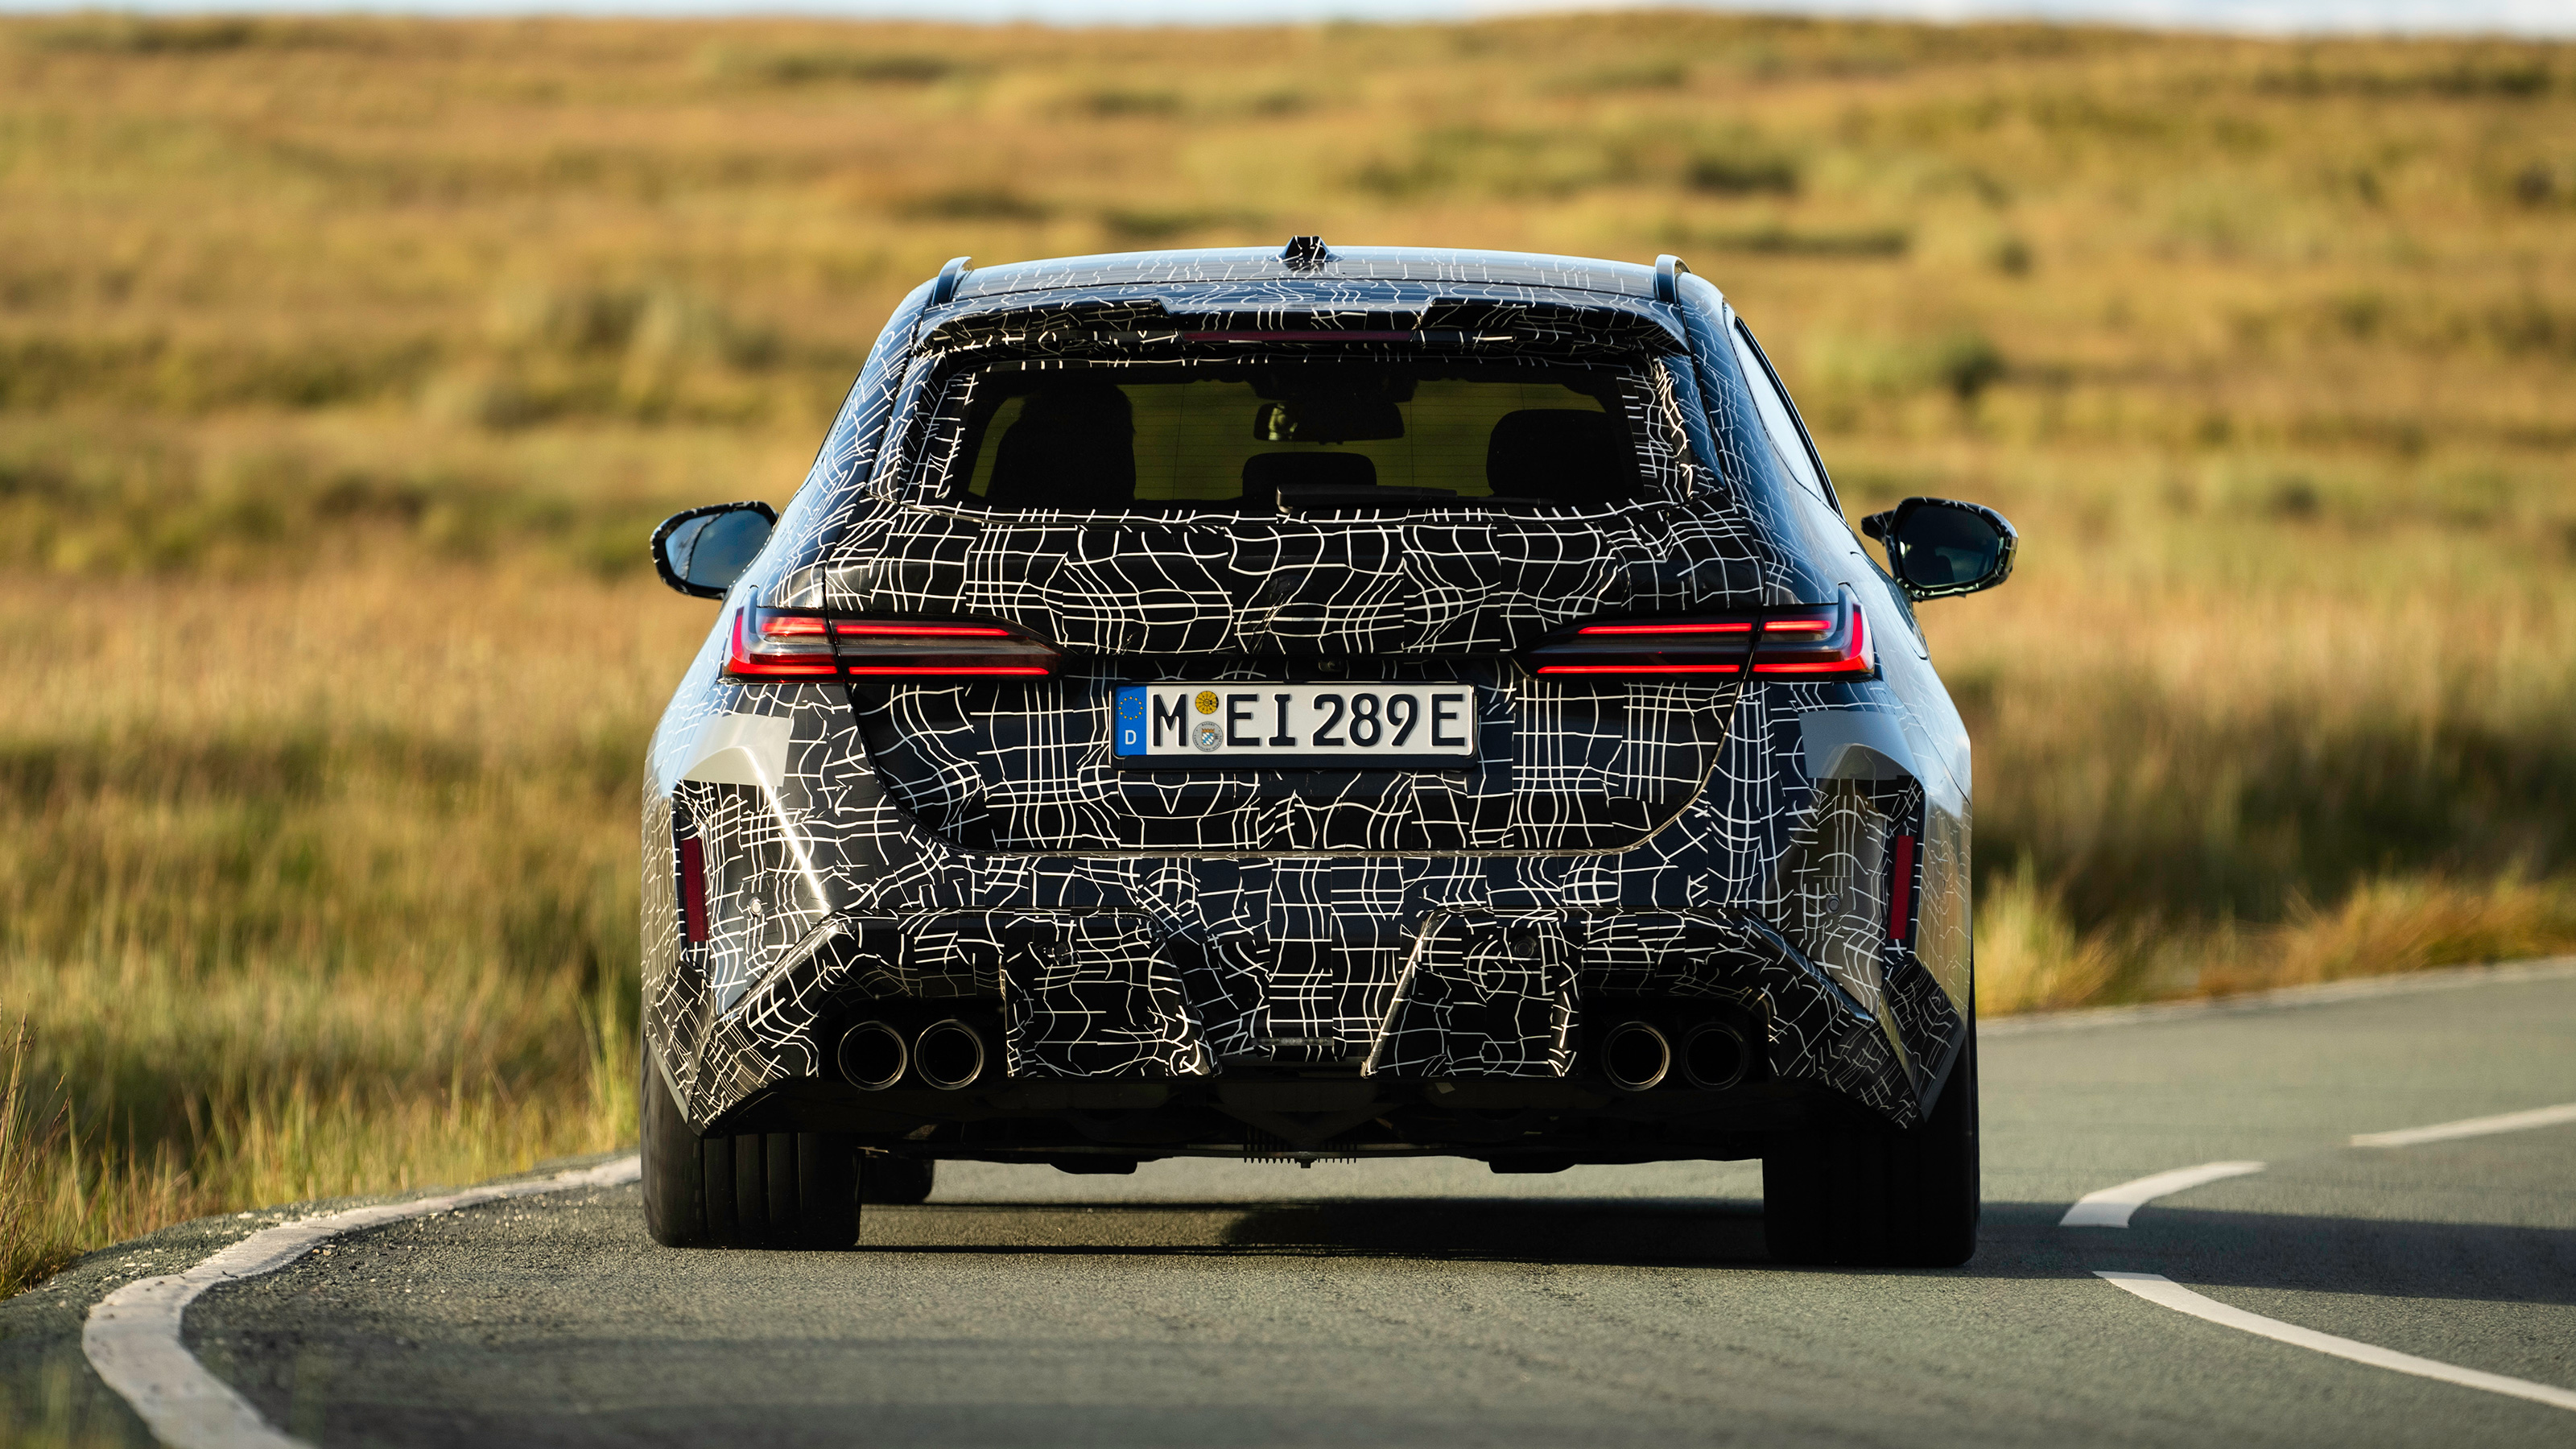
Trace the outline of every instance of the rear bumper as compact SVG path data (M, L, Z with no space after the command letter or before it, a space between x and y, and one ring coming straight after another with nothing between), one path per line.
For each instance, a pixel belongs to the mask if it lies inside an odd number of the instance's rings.
M918 1155L1018 1160L1129 1155L1365 1156L1431 1152L1622 1161L1758 1154L1742 1136L1832 1120L1908 1127L1926 1110L1966 1026L1932 976L1895 945L1862 969L1821 966L1752 914L1730 910L1433 909L1384 947L1316 951L1317 974L1285 979L1275 947L1259 954L1222 936L1173 933L1146 914L1112 910L984 911L826 919L731 1002L671 1002L647 1031L692 1124L702 1130L835 1130ZM852 1023L893 1013L938 1014L973 1014L996 1039L993 1065L971 1088L860 1090L842 1077L835 1046ZM1648 1090L1621 1091L1602 1070L1601 1033L1627 1019L1728 1022L1751 1049L1740 1081L1709 1091L1675 1077ZM1330 1019L1300 1009L1319 990L1338 1003ZM1314 1019L1344 1023L1319 1036Z

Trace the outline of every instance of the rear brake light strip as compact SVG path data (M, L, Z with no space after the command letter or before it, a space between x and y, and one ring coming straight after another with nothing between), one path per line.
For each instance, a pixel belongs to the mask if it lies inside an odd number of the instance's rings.
M1044 641L1005 627L990 625L844 619L747 607L736 612L725 673L736 680L812 680L841 677L916 678L1044 677L1053 673L1058 653Z
M1626 621L1583 626L1555 644L1539 646L1529 657L1534 672L1543 676L1650 676L1743 674L1780 677L1823 678L1868 676L1876 671L1864 612L1846 594L1844 603L1831 609L1780 617ZM1637 653L1579 662L1582 653L1608 654L1611 640L1636 640ZM1837 648L1834 640L1847 629L1848 633Z

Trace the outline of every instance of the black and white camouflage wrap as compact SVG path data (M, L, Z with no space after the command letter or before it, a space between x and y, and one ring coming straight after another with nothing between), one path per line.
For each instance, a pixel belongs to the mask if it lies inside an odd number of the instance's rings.
M1900 600L1823 502L1802 498L1763 433L1724 335L1733 315L1712 287L1684 276L1679 305L1656 302L1648 268L1545 258L1356 249L1301 273L1268 252L1173 253L973 270L944 307L919 289L891 319L775 535L692 664L652 744L643 804L646 1038L699 1127L780 1085L831 1076L829 1035L867 1001L961 999L1000 1006L1012 1080L1174 1080L1340 1063L1393 1080L1577 1077L1586 997L1642 993L1734 1003L1762 1024L1770 1079L1819 1084L1897 1125L1912 1122L1962 1039L1967 998L1967 745ZM1476 357L1570 359L1620 370L1650 490L1617 507L1331 515L985 513L947 500L942 402L995 358L1146 367L1189 355L1188 331L1338 326L1411 332ZM1465 770L1123 774L1108 762L1110 690L1134 680L1463 680L1475 691L1479 754ZM1550 631L1594 617L1814 603L1847 586L1872 614L1882 677L1848 684L1592 683L1533 678L1511 656ZM720 675L726 619L744 601L875 615L968 615L1020 624L1066 649L1057 677L944 685L732 684ZM675 904L678 840L697 840L706 871L710 939L684 943ZM1916 837L1911 945L1888 939L1893 837Z

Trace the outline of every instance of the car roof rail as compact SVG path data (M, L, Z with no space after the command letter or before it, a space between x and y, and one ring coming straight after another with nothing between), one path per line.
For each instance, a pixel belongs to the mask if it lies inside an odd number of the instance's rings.
M1654 296L1656 301L1667 304L1677 304L1679 299L1679 276L1692 270L1677 255L1665 254L1658 257L1655 264Z
M928 301L929 306L945 305L954 299L971 259L967 256L960 256L950 260L942 267L934 281Z

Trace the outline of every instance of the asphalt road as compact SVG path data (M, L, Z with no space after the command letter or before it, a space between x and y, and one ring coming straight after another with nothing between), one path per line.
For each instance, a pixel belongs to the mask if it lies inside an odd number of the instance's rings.
M185 1318L188 1345L281 1428L321 1444L1348 1444L1353 1443L2576 1444L2576 1412L2330 1357L2148 1303L2094 1276L2096 1269L2151 1271L2250 1313L2466 1368L2576 1389L2576 1123L2394 1148L2351 1147L2351 1136L2576 1101L2576 975L2316 1004L1988 1032L1983 1041L1986 1227L1974 1262L1948 1271L1799 1270L1765 1259L1756 1164L1581 1169L1551 1177L1494 1177L1473 1164L1151 1164L1129 1179L1073 1178L1048 1169L948 1165L930 1205L870 1209L858 1250L823 1254L663 1251L645 1239L632 1186L531 1198L394 1224L199 1299ZM182 1265L224 1239L223 1219L95 1256L51 1289L0 1305L0 1371L17 1422L114 1440L141 1427L64 1356L63 1327L116 1282ZM2057 1225L2078 1196L2170 1168L2257 1159L2268 1167L2148 1203L2125 1230Z

